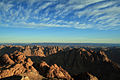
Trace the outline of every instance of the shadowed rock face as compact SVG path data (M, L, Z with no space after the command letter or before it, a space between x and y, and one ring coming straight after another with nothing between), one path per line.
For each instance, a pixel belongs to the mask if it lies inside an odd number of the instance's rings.
M21 80L22 78L22 76L18 76L14 75L14 76L7 77L0 79L3 80L11 80L9 79L14 80Z
M105 52L111 60L119 64L120 66L120 58L119 60L120 56L120 48L116 47L110 47L112 48L108 48L104 49Z
M10 65L9 64L11 65L15 63L9 56L8 54L4 54L1 59L2 62L1 62L4 66L4 64L8 65L6 64Z
M45 62L43 62L41 63L40 64L39 70L40 74L41 74L48 78L54 78L65 79L69 80L72 79L70 75L69 75L67 71L66 71L61 67L59 67L55 64L50 66Z
M107 56L109 53L113 55L115 55L111 53L116 52L117 55L119 51L114 51L118 49L115 49L111 50L111 48L105 49L99 48L94 49L86 48L88 49L82 48L69 48L71 47L64 48L53 46L43 47L45 46L0 46L0 78L5 79L3 78L8 77L16 75L23 75L23 74L27 76L31 79L35 80L42 79L51 79L49 78L55 79L53 78L60 79L64 79L71 80L69 79L82 80L119 80L120 78L120 69L118 65L110 60ZM107 55L106 54L107 52ZM37 77L34 77L35 76Z
M74 79L77 80L98 80L98 78L87 72L83 72L85 73L78 74L73 76Z

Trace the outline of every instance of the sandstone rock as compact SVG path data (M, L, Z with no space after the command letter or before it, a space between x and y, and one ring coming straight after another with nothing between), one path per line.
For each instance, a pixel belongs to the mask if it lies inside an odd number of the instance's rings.
M40 63L40 67L45 67L45 66L49 67L49 65L44 61Z
M26 56L21 52L16 52L18 53L10 54L10 56L12 59L13 60L17 63L24 63L26 58Z
M20 75L21 77L22 75L24 79L24 76L29 78L29 80L45 80L43 79L44 77L37 72L36 72L30 71L32 72L27 72Z
M87 73L90 78L90 80L98 80L98 78L89 73Z
M42 61L38 67L39 67L39 73L43 75L44 76L46 76L49 69L49 65L45 62L43 60L43 63Z
M32 72L30 71L37 72L37 71L31 64L30 67L26 68L22 65L24 64L16 64L16 65L8 69L4 70L2 70L0 74L0 78L9 77L9 76L18 75L22 74L26 72Z
M31 50L30 46L25 46L24 51L23 49L23 54L26 56L33 56L31 54Z
M67 79L67 80L71 79L71 77L68 73L68 72L63 69L61 68L63 67L58 67L56 64L49 66L46 62L42 62L40 65L40 73L41 73L45 76L49 78L56 78Z
M91 49L87 48L69 48L71 47L66 48L62 48L54 46L40 47L42 46L30 46L26 47L22 46L14 46L10 45L12 46L4 46L0 48L0 53L6 55L0 56L0 61L2 61L0 64L0 78L3 78L15 75L20 75L26 73L30 75L28 76L31 80L31 78L34 80L40 80L38 78L34 79L34 75L35 76L37 77L36 73L37 74L39 75L37 72L37 69L41 75L42 74L44 77L48 77L46 79L52 78L56 79L68 79L68 80L72 79L71 76L73 76L77 75L77 77L75 77L75 80L97 80L97 78L101 80L118 80L120 79L119 74L120 76L120 68L116 65L109 59L105 53L105 52L107 52L100 48ZM5 66L1 66L1 63L5 64L3 65ZM41 61L46 61L41 63L40 63ZM117 57L117 61L119 58L120 57ZM116 53L115 49L114 51L116 55ZM9 54L4 54L7 53ZM58 67L61 66L63 67ZM29 55L29 59L28 57ZM33 63L34 61L34 65ZM69 71L69 75L68 73ZM30 74L28 73L32 73ZM27 76L26 74L25 76ZM58 65L60 66L57 66Z
M101 58L103 55L103 61L107 61L106 62L110 61L107 56L103 51L98 52L101 54Z
M33 63L30 58L28 58L26 64L25 62L25 67L28 68L33 65Z
M98 78L87 72L86 72L79 74L72 77L76 80L98 80Z
M46 76L46 77L51 78L56 78L65 79L69 80L72 79L70 75L69 76L68 72L63 69L64 68L59 67L55 64L51 66L50 67L50 68Z
M22 64L16 64L15 66L9 69L3 70L2 71L0 74L0 78L8 77L11 76L20 74L24 73L26 69L24 67Z
M32 66L33 64L33 63L29 57L27 60L27 62L29 65L27 66Z
M63 48L56 46L48 46L44 48L44 52L46 55L47 56L58 53L58 52L63 50Z
M45 57L45 55L42 49L44 49L42 47L38 46L34 46L32 49L32 55L35 56Z
M1 58L2 58L2 63L11 65L15 63L12 59L11 60L8 54L4 54Z
M12 58L11 60L7 54L4 55L2 59L5 61L7 62L5 63L9 63L11 66L5 69L1 70L0 77L1 78L7 77L15 75L19 75L25 73L25 72L29 72L34 71L32 72L37 72L37 71L33 66L32 67L33 63L30 58L26 59L27 58L23 55L24 54L20 52L18 53L10 55L12 56ZM12 60L13 58L15 61L15 62ZM15 65L12 65L13 64Z
M24 60L27 58L25 56L21 54L22 55L17 56L17 60L18 64L19 62L23 62L24 64Z
M22 79L20 80L30 80L28 76L22 76Z

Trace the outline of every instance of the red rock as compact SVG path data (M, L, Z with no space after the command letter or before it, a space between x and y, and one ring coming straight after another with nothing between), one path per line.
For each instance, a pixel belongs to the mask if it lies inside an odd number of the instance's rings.
M30 58L28 58L26 64L25 63L26 68L30 68L28 67L33 65L33 63Z
M26 58L24 54L21 52L16 52L18 53L10 54L10 56L15 62L20 63L24 63Z
M44 76L46 76L49 69L49 65L45 62L43 60L43 63L42 61L38 67L39 67L39 73L43 75Z
M70 75L69 75L67 71L66 71L62 68L57 66L55 63L54 65L50 66L50 68L46 76L46 77L51 78L58 78L65 79L69 80L72 79Z
M2 57L2 59L3 63L12 65L12 64L16 63L11 59L10 58L8 54L4 54Z
M55 64L50 66L45 62L44 61L41 63L40 64L39 72L45 76L49 78L58 78L65 79L69 80L72 79L70 75L69 75L67 71L66 71L61 67L59 67Z
M3 70L2 71L0 74L0 78L8 77L11 76L20 74L24 73L26 69L24 67L22 64L16 64L15 66L9 69Z
M40 67L45 67L45 66L49 67L49 65L44 61L40 63Z
M97 80L99 79L95 76L94 76L91 74L87 72L83 72L85 73L81 73L78 75L73 76L75 80Z
M110 61L107 56L103 51L98 52L102 55L100 56L103 56L103 61L107 61L106 62Z
M32 56L31 53L31 51L30 46L25 46L23 53L25 56Z

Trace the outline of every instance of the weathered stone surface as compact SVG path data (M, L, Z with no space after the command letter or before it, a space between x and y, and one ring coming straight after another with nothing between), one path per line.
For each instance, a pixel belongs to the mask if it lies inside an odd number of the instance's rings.
M62 67L58 67L56 64L49 66L46 62L42 62L40 65L40 70L39 70L41 74L42 74L46 77L51 78L56 78L65 79L69 80L72 79L70 75L69 75L67 71L65 71Z
M75 80L98 80L98 78L87 72L86 72L73 76Z
M25 73L27 74L23 76L27 76L31 79L35 80L42 79L39 75L44 75L42 76L47 77L43 79L69 79L67 80L72 79L71 76L76 80L88 80L98 80L96 79L103 80L119 80L120 78L120 69L118 65L113 62L107 57L108 54L112 52L112 50L111 49L109 53L109 48L104 50L105 49L97 48L93 49L87 48L76 48L64 47L50 46L45 47L43 46L16 46L8 45L6 46L1 46L0 49L0 78L10 77L11 76L25 74ZM118 49L114 49L115 54L117 54L118 56L119 51L120 50L116 51ZM115 61L119 59L120 58L116 57ZM77 77L73 77L76 75L78 75ZM45 61L43 62L41 64L41 61ZM106 54L107 51L107 55ZM38 72L39 70L39 74ZM59 67L60 66L62 67ZM34 77L35 76L37 77Z
M11 65L15 63L12 59L11 60L8 54L4 54L1 58L1 63Z
M16 64L15 66L9 69L3 70L2 71L0 74L0 78L9 77L9 76L18 75L24 73L26 69L24 67L22 64Z
M38 72L37 71L33 66L32 67L33 63L30 58L26 59L25 55L22 54L24 53L19 52L15 54L13 54L9 55L13 58L11 60L8 54L4 54L2 57L2 61L5 62L5 63L10 65L11 66L4 68L6 67L1 68L0 73L0 78L11 77L9 76L24 74L22 73L28 72L32 72L30 71L34 72Z

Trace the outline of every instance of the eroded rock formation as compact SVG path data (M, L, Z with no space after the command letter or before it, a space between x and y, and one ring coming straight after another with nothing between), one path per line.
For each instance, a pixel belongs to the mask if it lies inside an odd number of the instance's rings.
M32 72L30 71L38 73L37 72L37 71L33 66L32 67L33 63L30 58L26 58L23 54L24 53L18 52L20 53L12 54L9 56L8 54L4 54L1 58L1 61L2 65L0 65L4 67L1 68L0 74L0 78L9 77L14 75L18 75L22 74L26 72ZM3 66L6 65L6 67Z
M0 46L0 79L5 79L3 78L11 77L16 75L21 76L26 76L30 79L35 80L42 79L46 80L44 79L63 79L72 80L70 79L79 80L119 80L120 78L120 67L106 56L113 51L110 50L110 53L108 50L99 48L94 49L86 48L78 48L62 47L64 48L54 46L50 46L46 47L42 46L18 46L6 45L8 46L3 45L5 46ZM115 48L113 52L117 52Z
M69 75L67 71L66 71L61 67L59 67L55 64L54 64L50 66L45 62L41 62L43 63L40 63L40 67L39 70L40 74L41 74L48 78L52 78L65 79L69 80L72 79L70 75Z

